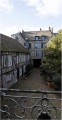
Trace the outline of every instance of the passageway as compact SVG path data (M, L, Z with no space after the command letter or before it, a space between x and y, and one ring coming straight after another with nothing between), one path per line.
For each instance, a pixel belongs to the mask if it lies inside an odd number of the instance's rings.
M34 67L40 67L41 63L41 59L33 59L33 63Z

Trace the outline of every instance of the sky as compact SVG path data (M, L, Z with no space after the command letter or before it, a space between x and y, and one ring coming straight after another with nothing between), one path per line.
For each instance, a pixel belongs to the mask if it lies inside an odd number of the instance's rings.
M48 30L50 26L52 28L53 26L53 31L56 32L61 29L62 29L62 0L0 0L0 33L10 36L12 36L10 35L21 31L23 30L26 31L40 30L40 28L43 30Z

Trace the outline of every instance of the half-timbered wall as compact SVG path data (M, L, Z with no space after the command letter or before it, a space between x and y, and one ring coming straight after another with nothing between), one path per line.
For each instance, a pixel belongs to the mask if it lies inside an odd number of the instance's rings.
M5 52L7 53L3 53L2 56L2 76L3 86L4 88L8 88L13 85L13 84L17 82L17 77L18 73L17 75L17 69L19 69L19 79L21 75L22 77L22 73L23 75L26 71L25 67L26 69L26 65L29 61L29 55L28 54L20 53L15 53ZM23 66L23 70L22 72L22 68Z
M12 85L17 82L17 70L13 70L15 71L12 71L8 73L3 75L2 80L3 78L3 86L4 88L8 88Z

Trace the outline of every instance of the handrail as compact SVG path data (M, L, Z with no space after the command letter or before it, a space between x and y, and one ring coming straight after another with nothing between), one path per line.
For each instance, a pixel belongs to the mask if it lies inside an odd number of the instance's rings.
M61 96L62 92L62 91L52 91L36 90L26 90L14 89L0 88L1 96L1 107L0 111L2 115L1 115L3 119L9 118L10 120L10 118L13 119L38 119L42 117L43 118L45 118L45 116L50 117L48 118L56 119L54 120L58 119L58 115L61 120L61 116L60 115L62 110L60 105L61 105L62 98L60 97L62 96L58 97L56 96L56 98L54 94L58 94L57 95L60 94ZM54 95L53 97L51 96ZM58 103L58 107L57 105ZM32 94L33 93L35 94Z
M0 91L7 91L18 92L22 92L31 93L35 92L33 93L42 93L55 94L62 94L62 91L50 91L38 90L26 90L14 89L1 88L0 87Z

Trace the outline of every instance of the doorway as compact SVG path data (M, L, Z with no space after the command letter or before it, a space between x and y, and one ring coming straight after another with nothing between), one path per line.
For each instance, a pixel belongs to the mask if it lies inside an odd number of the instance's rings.
M33 63L34 67L40 67L41 63L41 59L33 59Z

